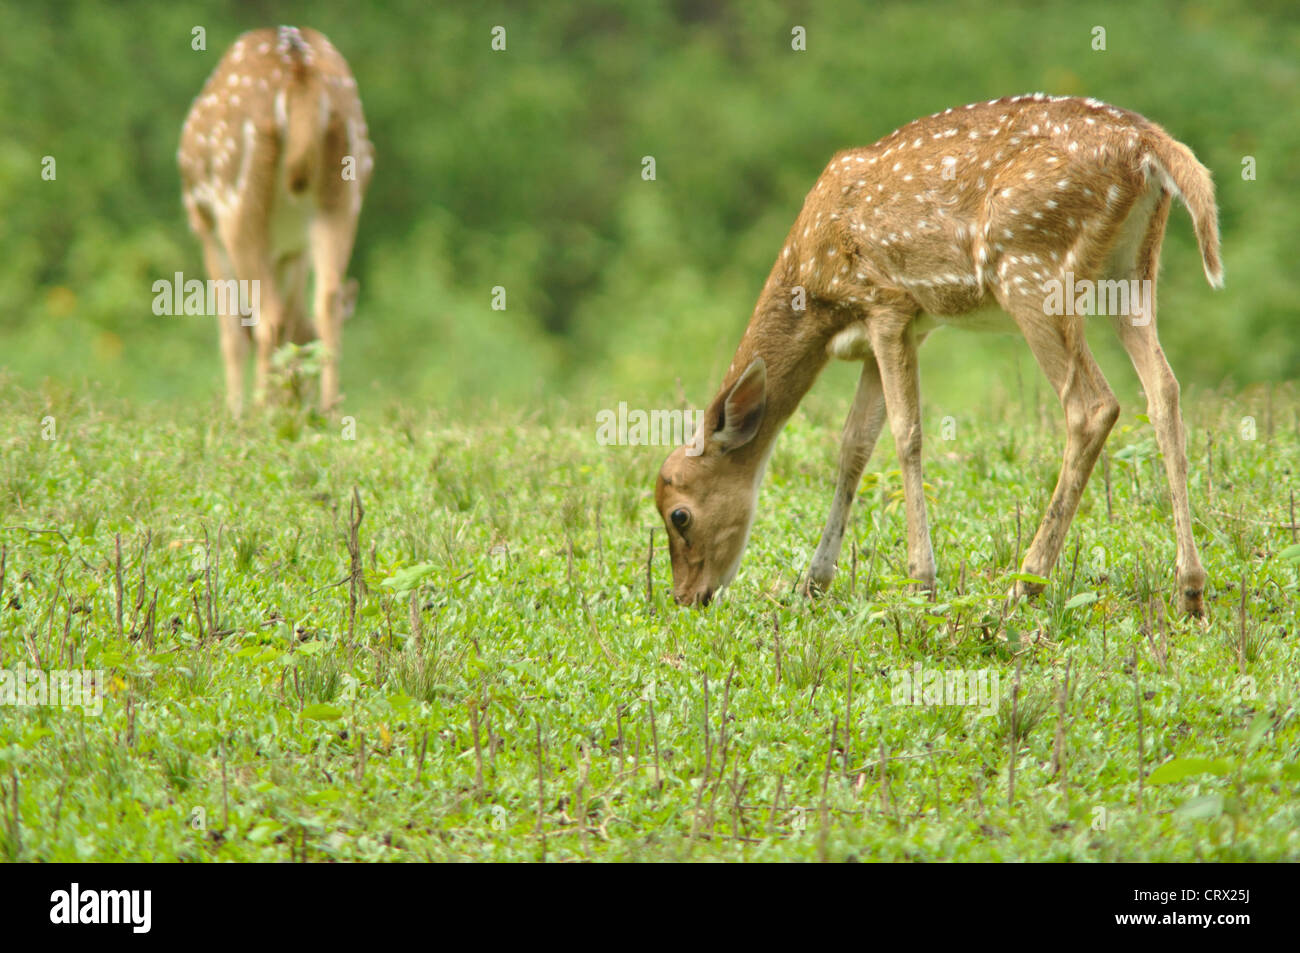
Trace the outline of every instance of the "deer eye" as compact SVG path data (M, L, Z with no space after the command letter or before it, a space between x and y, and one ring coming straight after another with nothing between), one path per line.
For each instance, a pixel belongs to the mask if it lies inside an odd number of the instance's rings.
M679 530L684 530L689 524L691 519L690 514L686 509L678 508L672 512L670 518L674 526Z

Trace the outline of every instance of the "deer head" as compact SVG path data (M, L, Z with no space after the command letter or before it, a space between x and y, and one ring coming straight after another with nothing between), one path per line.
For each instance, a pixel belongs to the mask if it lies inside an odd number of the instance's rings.
M674 595L679 603L707 605L735 576L747 542L755 508L762 467L754 468L754 442L764 420L767 400L766 364L761 357L752 360L736 382L713 402L691 444L674 450L661 468L656 488L656 503L667 529L672 566Z

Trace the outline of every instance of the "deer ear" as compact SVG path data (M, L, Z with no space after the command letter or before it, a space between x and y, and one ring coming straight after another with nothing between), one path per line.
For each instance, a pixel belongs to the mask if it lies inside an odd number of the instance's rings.
M763 419L766 400L766 369L764 360L760 356L751 362L733 386L723 402L712 441L725 453L745 445L755 437Z

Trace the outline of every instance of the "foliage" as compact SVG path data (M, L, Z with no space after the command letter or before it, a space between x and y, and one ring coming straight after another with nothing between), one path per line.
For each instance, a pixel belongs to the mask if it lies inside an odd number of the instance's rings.
M662 449L599 446L589 416L566 406L475 421L395 403L355 421L355 438L317 418L281 428L282 408L231 426L217 408L145 408L92 391L26 390L1 380L0 495L0 671L55 665L104 670L103 714L48 707L0 708L0 857L25 860L809 859L910 860L1293 860L1300 856L1295 688L1299 578L1285 486L1300 465L1300 400L1285 390L1271 396L1273 427L1244 440L1237 421L1264 411L1249 400L1200 399L1188 409L1194 467L1195 526L1210 579L1207 620L1191 622L1171 613L1173 533L1159 459L1110 470L1111 519L1102 472L1090 483L1060 564L1037 602L1006 606L1016 553L1050 494L1060 450L1060 432L1043 410L1003 395L926 450L940 590L934 603L907 591L903 513L891 504L898 482L887 437L867 476L831 593L813 603L796 594L832 490L839 402L815 399L796 415L774 453L752 542L734 590L707 611L681 610L670 601L661 528L646 599L651 478ZM893 683L914 670L985 672L1002 687L987 707L899 704ZM1127 413L1108 444L1111 457L1150 438L1151 427ZM358 577L349 554L352 486L365 506L357 531Z
M344 387L352 407L376 407L398 393L418 402L514 405L563 392L576 400L660 402L674 395L676 377L697 404L708 398L804 195L833 151L871 142L912 118L965 102L1034 90L1095 96L1143 112L1189 144L1217 174L1229 286L1216 295L1205 286L1186 213L1171 217L1161 295L1163 339L1184 382L1207 386L1300 376L1300 340L1294 332L1299 278L1286 257L1297 222L1293 197L1300 188L1300 22L1288 4L1185 3L999 4L994 13L961 3L797 3L684 0L663 4L439 4L400 0L379 5L313 3L311 23L335 39L358 78L378 157L352 267L362 286L357 313L346 329ZM152 281L202 272L199 248L184 226L174 154L187 106L226 47L244 30L303 16L298 4L270 3L69 2L7 5L0 79L0 218L0 359L22 382L100 380L128 397L205 399L222 386L211 320L152 315ZM981 386L1006 343L964 340L932 345L925 364L952 393ZM491 29L507 27L507 51L492 52ZM43 156L57 159L57 180L40 179ZM807 50L790 49L795 25L807 30ZM1257 159L1257 180L1241 178L1244 156ZM494 287L507 289L507 310L491 309ZM1096 25L1107 29L1107 49L1091 49ZM646 155L656 157L655 181L640 177ZM195 26L206 29L206 50L190 48Z

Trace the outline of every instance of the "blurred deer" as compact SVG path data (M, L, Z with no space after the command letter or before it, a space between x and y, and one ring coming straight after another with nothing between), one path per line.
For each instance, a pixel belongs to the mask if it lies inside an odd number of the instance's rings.
M678 447L664 463L655 485L656 503L668 531L675 598L684 604L706 604L735 577L749 534L760 484L777 435L830 357L862 362L861 378L843 433L838 478L830 513L809 571L808 592L825 590L833 577L852 501L887 414L904 478L909 576L932 589L936 574L923 491L917 348L936 325L979 327L1008 323L1022 334L1064 407L1067 435L1060 476L1038 530L1022 561L1025 575L1046 577L1056 563L1087 480L1120 410L1086 343L1083 323L1087 314L1107 310L1145 391L1172 498L1179 602L1184 611L1200 614L1206 577L1192 534L1179 386L1157 339L1154 289L1161 244L1172 198L1181 198L1191 215L1207 278L1214 288L1222 285L1216 205L1210 174L1186 147L1140 115L1091 100L1034 94L949 109L902 127L872 146L837 153L807 196L694 444L702 453ZM1012 596L1036 594L1042 584L1019 580ZM1115 304L1132 281L1147 293L1123 295L1118 307L1097 308L1101 300Z
M243 366L250 336L256 347L254 393L258 401L265 399L272 352L285 342L304 343L318 337L322 344L321 410L333 410L339 399L338 365L343 321L350 315L356 292L355 282L344 281L363 198L373 170L373 153L355 81L343 57L323 35L311 29L284 27L246 32L226 53L194 102L183 127L178 158L189 225L202 241L206 269L211 280L257 281L259 307L253 315L228 306L218 315L229 410L238 417L243 404ZM309 327L303 315L309 266L313 274L313 323Z

